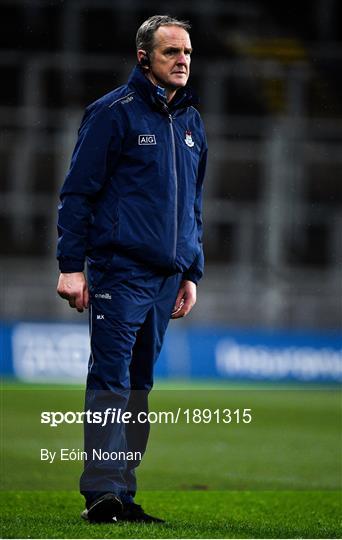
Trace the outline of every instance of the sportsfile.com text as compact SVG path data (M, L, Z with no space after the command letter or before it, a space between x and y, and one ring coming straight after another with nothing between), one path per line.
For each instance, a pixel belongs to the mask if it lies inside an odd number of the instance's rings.
M41 414L41 424L46 424L51 427L57 427L62 424L73 424L84 423L97 424L102 427L108 424L126 424L133 423L143 424L147 423L156 424L177 424L181 422L196 424L222 423L227 424L248 424L252 422L253 417L251 408L236 409L222 408L211 409L207 408L179 408L174 411L141 411L135 414L129 411L122 411L121 409L109 408L103 411L69 411L65 412L57 411L43 411Z

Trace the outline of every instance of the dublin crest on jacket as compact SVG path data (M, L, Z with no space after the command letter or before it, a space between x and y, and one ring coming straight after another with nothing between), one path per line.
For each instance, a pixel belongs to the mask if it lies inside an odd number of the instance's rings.
M185 142L189 148L194 146L194 142L192 138L192 134L191 131L187 130L185 133Z

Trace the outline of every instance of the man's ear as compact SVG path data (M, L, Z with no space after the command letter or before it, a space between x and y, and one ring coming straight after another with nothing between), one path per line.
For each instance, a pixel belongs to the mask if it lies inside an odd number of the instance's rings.
M145 50L139 49L137 52L137 56L138 62L143 68L148 69L150 65L150 59L148 54Z

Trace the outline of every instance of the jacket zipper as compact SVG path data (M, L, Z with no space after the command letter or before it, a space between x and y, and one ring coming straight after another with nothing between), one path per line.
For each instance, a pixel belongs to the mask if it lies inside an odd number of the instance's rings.
M174 174L175 200L174 203L174 237L173 254L173 258L175 262L176 256L177 243L178 231L178 178L176 164L176 152L174 132L173 125L173 119L171 114L168 114L170 128L172 145L173 166Z

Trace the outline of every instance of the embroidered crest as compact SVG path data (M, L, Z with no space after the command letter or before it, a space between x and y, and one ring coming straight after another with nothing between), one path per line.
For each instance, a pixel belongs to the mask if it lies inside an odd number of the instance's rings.
M191 131L187 130L186 129L185 136L185 143L186 143L189 148L190 146L190 148L194 146L194 140L193 142Z

